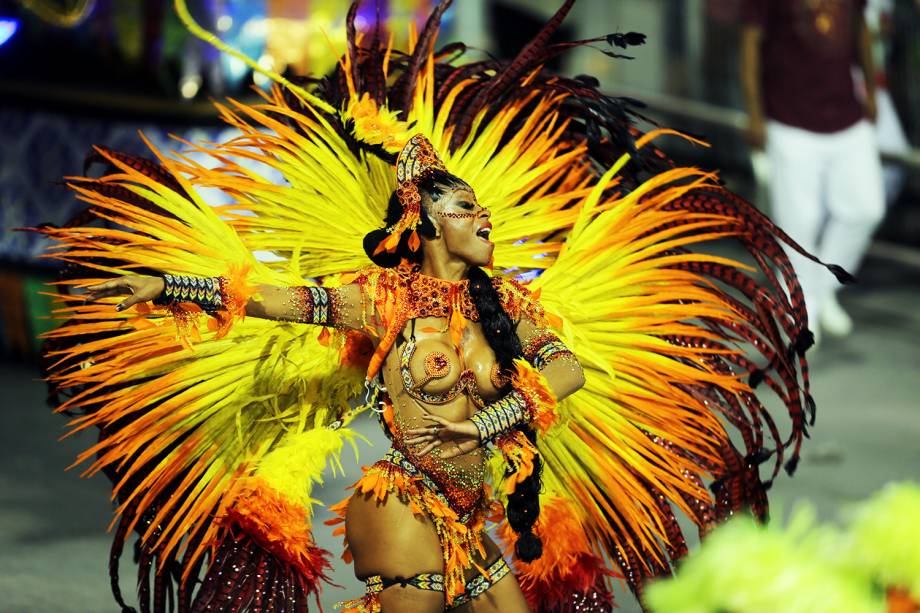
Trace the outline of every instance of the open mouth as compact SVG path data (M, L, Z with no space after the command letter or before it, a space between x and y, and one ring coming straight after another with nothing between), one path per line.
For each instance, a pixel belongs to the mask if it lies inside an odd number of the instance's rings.
M492 229L489 227L483 227L476 232L476 236L488 242L490 240L490 236Z

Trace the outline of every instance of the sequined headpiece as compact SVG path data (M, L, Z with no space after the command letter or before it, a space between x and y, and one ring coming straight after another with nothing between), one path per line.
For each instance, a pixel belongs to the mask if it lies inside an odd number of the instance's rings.
M407 230L412 229L408 244L411 250L416 251L420 244L416 228L420 220L421 198L417 185L435 170L447 170L428 139L423 134L414 134L399 153L396 165L397 183L397 195L402 207L402 215L397 222L386 228L388 237L382 241L375 250L375 254L385 251L391 253L396 251L401 234Z

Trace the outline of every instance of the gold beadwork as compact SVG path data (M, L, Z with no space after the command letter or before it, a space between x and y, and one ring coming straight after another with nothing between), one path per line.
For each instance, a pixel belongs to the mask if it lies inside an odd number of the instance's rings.
M350 310L352 306L346 303L342 296L340 289L320 286L297 286L288 288L286 299L291 315L290 319L297 322L327 326L339 326L346 313L346 309Z
M404 447L402 443L405 430L430 424L419 417L412 416L407 418L397 414L394 424L396 429L394 436L394 447L398 447L413 464L438 484L454 510L461 516L470 511L481 499L484 480L484 457L482 447L455 458L443 459L440 447L423 456L416 456L415 450Z
M375 254L382 252L395 253L401 233L409 229L413 231L409 241L409 248L414 251L418 249L419 240L415 229L420 219L421 199L417 185L435 170L447 171L429 140L423 134L417 134L411 137L400 153L396 162L397 185L397 196L402 207L401 217L396 223L386 228L387 237L376 247Z
M509 381L510 379L502 370L498 363L494 363L490 371L490 381L497 390L501 390Z
M450 373L451 365L447 355L442 352L435 351L428 354L424 359L425 377L419 382L415 384L416 389L422 387L433 379L446 377Z
M559 338L552 332L544 329L533 335L523 343L523 354L526 360L539 370L543 370L550 363L560 359L574 358L573 354Z
M450 370L450 363L447 355L442 352L432 352L425 358L425 365L426 373L428 376L440 378L446 376Z
M480 215L482 213L468 213L448 212L438 211L436 214L442 217L453 219L467 219L474 218Z
M393 269L373 269L359 275L355 281L359 283L378 316L375 327L384 331L368 367L368 376L372 377L378 372L384 358L391 348L407 322L414 318L433 317L457 320L461 315L464 320L479 322L479 315L470 295L468 279L454 282L420 274L418 265L404 263ZM493 277L492 284L498 294L502 306L514 322L526 317L538 326L546 326L546 317L541 307L527 289L513 280Z

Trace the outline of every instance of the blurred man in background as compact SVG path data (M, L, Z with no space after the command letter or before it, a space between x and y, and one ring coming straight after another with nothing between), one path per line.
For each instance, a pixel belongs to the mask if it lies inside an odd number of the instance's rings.
M887 60L889 86L905 130L908 142L915 148L920 148L920 79L918 79L918 66L920 66L920 0L893 0L893 5L890 23L889 40L890 44Z
M902 154L907 153L910 148L903 126L892 97L886 59L892 42L893 27L892 22L895 0L868 0L865 14L866 20L873 37L873 58L876 70L876 87L875 96L877 112L875 123L879 152ZM906 169L897 162L883 163L883 181L886 206L892 206L899 197L906 178ZM856 85L862 85L861 80Z
M880 160L872 124L876 117L875 84L870 35L864 18L865 0L743 0L741 77L749 112L749 142L758 150L765 146L770 163L772 213L776 222L806 249L824 261L838 264L854 274L885 209ZM836 282L820 267L791 252L790 257L799 276L816 336L822 330L838 337L850 333L853 323L836 298ZM854 64L861 68L866 85L864 98L857 97L851 70Z

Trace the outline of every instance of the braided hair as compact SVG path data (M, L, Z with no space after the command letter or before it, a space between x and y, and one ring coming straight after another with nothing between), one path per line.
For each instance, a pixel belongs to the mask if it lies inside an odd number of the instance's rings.
M482 331L501 369L506 372L514 370L513 360L523 356L523 349L513 321L502 305L498 294L486 272L479 267L471 267L468 273L470 296L478 312ZM526 563L535 560L542 556L542 542L532 530L540 512L539 496L541 480L542 463L538 453L534 458L532 474L518 484L508 497L506 512L509 524L518 537L515 547L515 556ZM401 236L395 253L382 252L374 255L374 249L388 236L384 228L367 233L363 242L364 249L370 259L379 266L389 268L395 267L404 259L417 264L422 262L423 250L412 251L408 245L408 231ZM419 191L426 194L433 200L438 200L451 189L470 187L460 179L446 171L436 170L418 184ZM384 227L397 223L401 215L402 207L395 191L389 200ZM436 230L426 210L422 207L417 231L423 238L435 238ZM533 427L519 423L518 427L533 444L537 440Z

